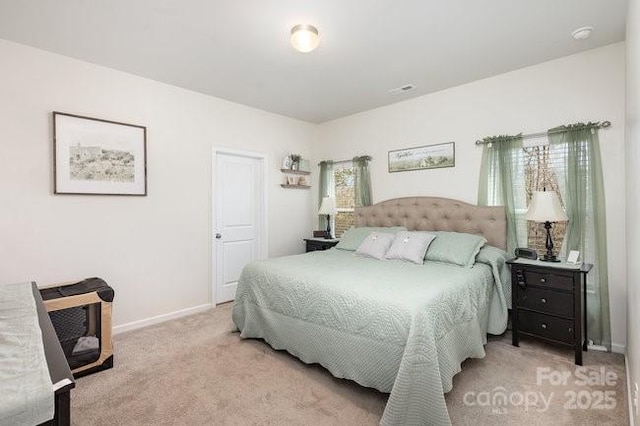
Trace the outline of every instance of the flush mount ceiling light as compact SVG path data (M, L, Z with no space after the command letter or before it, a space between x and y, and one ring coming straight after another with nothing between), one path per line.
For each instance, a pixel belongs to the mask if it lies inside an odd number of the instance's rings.
M585 26L577 29L572 32L571 34L574 39L579 41L588 39L591 35L593 30L593 26Z
M290 40L293 47L300 52L305 53L313 51L319 45L319 34L317 28L311 25L305 24L295 25L291 30L291 36Z

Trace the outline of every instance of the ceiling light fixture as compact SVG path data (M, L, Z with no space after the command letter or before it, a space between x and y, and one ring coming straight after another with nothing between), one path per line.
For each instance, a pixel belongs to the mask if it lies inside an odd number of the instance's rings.
M593 26L585 26L577 29L572 32L571 34L574 39L579 41L588 39L591 35L593 30Z
M291 30L291 36L290 40L293 47L299 52L306 53L313 51L319 45L319 34L317 28L308 24L295 25Z

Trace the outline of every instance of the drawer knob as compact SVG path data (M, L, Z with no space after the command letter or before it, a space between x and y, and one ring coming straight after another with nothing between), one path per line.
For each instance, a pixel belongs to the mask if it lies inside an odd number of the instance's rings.
M547 324L543 323L542 322L541 326L543 329L547 329Z
M546 298L541 298L541 303L546 304L547 302Z
M541 278L540 281L542 283L546 283L546 278Z

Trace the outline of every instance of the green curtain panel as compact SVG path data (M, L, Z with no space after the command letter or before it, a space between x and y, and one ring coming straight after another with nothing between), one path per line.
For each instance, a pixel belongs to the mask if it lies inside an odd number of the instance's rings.
M563 249L565 255L571 250L578 250L583 261L595 264L588 276L587 296L587 324L588 336L594 343L611 349L611 340L607 256L605 199L597 124L592 123L570 125L549 130L550 149L564 150L565 188L563 198L566 212L569 219L568 230Z
M355 207L368 206L372 204L371 183L369 164L371 160L371 156L359 156L352 159L355 175L355 182L354 186L355 198Z
M516 151L522 150L523 145L521 135L515 136L498 136L485 139L482 159L478 198L478 205L498 205L505 206L507 221L507 252L512 253L518 245L516 221L516 197L514 193L513 176L517 166L517 160Z
M323 197L331 196L332 188L333 161L327 160L319 163L320 169L319 173L318 196L318 209L320 208L322 201ZM319 215L319 229L323 230L327 228L327 220L325 215Z

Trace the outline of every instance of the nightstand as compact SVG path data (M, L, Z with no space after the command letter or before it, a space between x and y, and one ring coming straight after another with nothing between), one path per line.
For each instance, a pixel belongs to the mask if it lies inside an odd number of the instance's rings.
M339 239L312 238L311 238L303 239L306 243L306 252L318 251L322 250L326 250L333 247L339 243Z
M525 335L535 337L574 348L575 354L575 364L582 365L582 352L587 350L586 291L586 280L588 272L593 268L591 264L574 265L518 258L506 262L511 266L512 288L512 344L519 347L519 335Z

